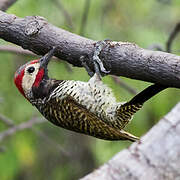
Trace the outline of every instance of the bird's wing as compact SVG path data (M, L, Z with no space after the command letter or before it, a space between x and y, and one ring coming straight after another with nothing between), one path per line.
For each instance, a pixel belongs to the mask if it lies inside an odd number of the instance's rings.
M46 110L48 111L46 112L51 112L51 115L46 117L51 121L51 122L57 125L70 130L81 133L96 137L101 139L110 140L126 140L135 141L139 138L123 130L116 129L112 127L106 123L94 114L88 110L82 105L75 101L73 97L69 96L68 96L61 100L58 97L50 99L47 106Z

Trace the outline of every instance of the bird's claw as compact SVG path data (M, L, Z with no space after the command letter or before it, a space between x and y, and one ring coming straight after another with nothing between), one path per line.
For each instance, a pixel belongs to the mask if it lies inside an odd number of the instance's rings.
M105 75L110 73L110 71L107 71L104 66L100 58L99 57L100 53L102 50L107 45L107 41L109 40L106 40L102 41L98 41L95 45L95 49L93 57L94 68L95 72L99 77L100 79L102 75Z
M98 75L99 79L101 79L101 77L105 75L110 73L110 71L107 71L104 66L103 63L99 57L100 54L102 50L106 47L107 43L110 40L103 40L105 41L100 41L96 42L95 47L94 53L92 59L89 60L93 61L94 68L94 73L93 71L92 71L88 65L87 61L85 60L90 59L88 58L84 56L86 55L83 55L80 57L81 65L85 68L91 78L94 74L95 71L96 74Z
M86 70L89 76L92 77L94 74L95 73L91 70L86 61L86 58L83 54L80 58L81 64Z

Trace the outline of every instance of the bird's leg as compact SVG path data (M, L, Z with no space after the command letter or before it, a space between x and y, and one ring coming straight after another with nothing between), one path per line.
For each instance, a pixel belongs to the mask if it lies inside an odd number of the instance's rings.
M87 66L86 58L83 54L80 58L81 64L86 70L89 76L92 77L94 74L94 72L90 69L88 65Z
M105 47L107 44L106 40L102 41L99 41L95 44L95 48L93 56L93 60L94 68L95 72L99 78L100 80L102 76L109 73L111 71L108 71L105 69L103 64L100 58L99 57L100 54L103 48L105 48Z
M83 54L80 58L81 63L84 68L85 68L91 78L94 74L95 71L95 75L96 73L98 77L101 81L101 77L104 76L104 75L109 73L111 71L108 71L105 69L103 64L100 58L99 57L100 54L103 49L107 44L107 40L103 40L105 41L100 41L96 42L94 51L93 56L92 58L87 57L86 58ZM91 70L87 63L87 59L91 61L92 61L92 62L94 66L94 72Z

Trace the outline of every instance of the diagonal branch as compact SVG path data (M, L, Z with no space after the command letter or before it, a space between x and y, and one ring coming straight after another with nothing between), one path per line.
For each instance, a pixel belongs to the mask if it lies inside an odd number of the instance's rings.
M114 82L118 84L122 87L128 92L134 95L138 94L137 93L135 89L127 84L128 83L123 82L121 79L116 76L111 76L111 77L114 81Z
M7 137L14 134L18 131L24 130L28 128L30 128L39 136L43 138L43 140L47 141L49 144L53 146L65 156L68 157L70 157L70 153L64 150L61 146L61 145L56 142L48 136L43 132L39 130L37 130L33 127L31 127L35 124L38 124L42 122L46 122L42 119L38 118L34 118L28 121L22 123L18 125L14 125L16 124L10 119L2 114L0 114L0 121L2 121L5 125L9 127L10 128L2 132L0 132L0 141L4 140Z
M122 151L111 159L111 160L95 171L94 171L85 177L80 180L100 180L98 179L105 180L137 180L137 179L141 180L149 179L153 180L157 179L161 180L180 179L180 173L179 169L180 165L180 130L180 103L175 106L173 110L169 113L143 137L141 138L140 142L135 143L131 145L128 149Z
M1 121L7 126L11 127L15 125L13 122L13 121L6 117L2 114L0 114L0 121Z
M62 13L63 14L66 21L69 27L69 29L70 27L73 32L74 30L74 26L72 18L68 12L64 7L61 1L57 0L53 0L52 2L56 5L56 8L57 6Z
M93 54L95 41L77 35L56 27L50 24L44 19L41 17L34 16L22 18L17 17L14 15L10 15L1 11L0 12L0 38L5 40L16 44L32 51L37 54L41 54L42 55L49 51L53 46L59 46L55 55L59 58L65 60L70 63L76 66L81 66L80 56L84 55L91 58ZM134 43L122 42L108 42L106 47L102 51L100 57L103 61L106 68L111 70L110 74L119 76L123 76L131 78L155 83L162 84L169 87L173 87L180 88L180 56L158 51L153 51L144 49L139 47ZM88 62L92 70L93 68L93 64L90 60Z
M40 56L28 50L26 50L22 48L17 46L7 45L0 45L0 52L6 52L20 55L24 55L29 56L38 57ZM51 58L56 60L58 59L54 56ZM1 99L0 97L0 101L1 103Z
M80 33L78 34L83 35L84 35L85 30L87 22L89 12L90 6L90 0L86 0L84 6L83 15L81 21L80 29Z
M38 118L34 118L30 120L22 123L18 125L13 126L6 130L0 133L0 142L9 136L13 135L14 134L19 131L21 131L25 129L31 128L34 124L37 124L45 122L45 120L41 118L42 119Z
M175 27L172 32L171 32L167 42L166 44L166 48L167 52L171 52L172 47L171 49L171 47L174 40L177 36L180 31L180 22L178 23L177 23Z
M0 45L0 52L10 52L16 54L26 55L33 56L38 56L30 51L26 50L25 50L22 48L17 46L7 45Z

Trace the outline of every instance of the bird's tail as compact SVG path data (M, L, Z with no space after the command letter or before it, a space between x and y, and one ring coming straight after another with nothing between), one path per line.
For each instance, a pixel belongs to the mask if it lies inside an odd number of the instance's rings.
M158 93L167 88L168 87L166 87L162 85L156 84L154 84L150 86L145 89L139 93L128 102L126 103L129 104L142 104L144 103Z
M157 84L153 84L145 89L139 93L129 101L119 107L116 111L116 118L117 116L115 123L114 121L114 126L116 126L118 128L124 128L129 122L134 114L140 109L141 109L142 105L151 98L158 93L167 88L167 87Z

